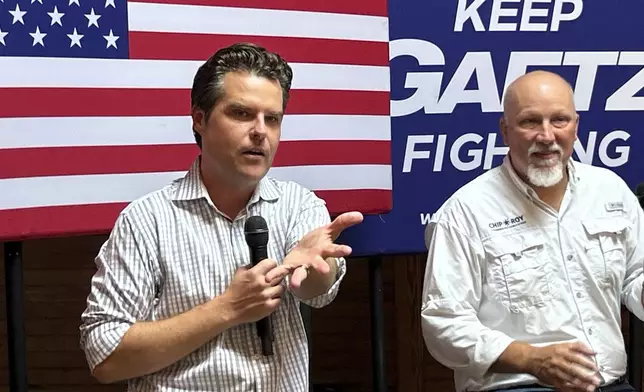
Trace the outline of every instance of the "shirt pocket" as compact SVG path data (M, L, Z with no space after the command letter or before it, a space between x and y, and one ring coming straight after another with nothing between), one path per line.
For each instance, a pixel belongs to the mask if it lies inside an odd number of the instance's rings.
M488 256L488 278L498 300L513 313L517 313L522 309L540 307L553 298L552 292L548 280L548 267L549 263L544 239L542 233L526 232L506 234L488 239L483 245Z
M625 231L631 227L631 223L627 219L620 217L607 217L603 218L592 218L581 221L589 237L589 240L584 247L589 265L590 271L601 286L606 288L615 287L622 281L625 271L625 261L626 257L625 242Z

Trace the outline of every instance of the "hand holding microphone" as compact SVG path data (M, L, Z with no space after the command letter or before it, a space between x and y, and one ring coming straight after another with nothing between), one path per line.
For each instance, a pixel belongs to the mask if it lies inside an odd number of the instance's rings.
M270 279L266 278L267 273L275 268L277 264L276 260L269 259L267 254L268 230L265 220L260 216L250 217L245 226L246 241L249 247L251 258L251 267L244 267L237 270L229 286L224 295L235 320L240 324L256 322L258 333L262 341L262 350L265 355L273 355L272 344L273 336L269 316L276 310L280 303L284 288L280 283L287 273L277 274Z

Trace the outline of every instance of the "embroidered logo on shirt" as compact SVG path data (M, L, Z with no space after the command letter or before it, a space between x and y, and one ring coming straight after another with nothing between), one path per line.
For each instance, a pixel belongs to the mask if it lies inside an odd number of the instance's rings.
M524 220L524 215L520 215L510 218L505 218L504 220L490 223L488 227L494 231L501 230L509 228L518 226L526 223L525 218Z
M624 207L623 202L607 202L606 205L606 209L608 212L613 211L624 211Z

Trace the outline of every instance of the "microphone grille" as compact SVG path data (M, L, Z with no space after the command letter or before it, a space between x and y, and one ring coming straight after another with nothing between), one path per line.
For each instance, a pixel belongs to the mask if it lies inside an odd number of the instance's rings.
M245 238L248 245L253 246L265 246L268 242L268 232L269 232L267 224L264 218L260 216L252 216L247 219L244 228L245 234Z

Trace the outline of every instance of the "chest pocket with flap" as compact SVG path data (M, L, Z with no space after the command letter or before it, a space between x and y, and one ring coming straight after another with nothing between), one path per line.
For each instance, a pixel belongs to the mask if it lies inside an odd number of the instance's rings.
M525 231L517 233L504 234L490 238L483 243L487 258L487 275L489 283L494 293L495 298L511 311L517 313L520 309L538 306L542 306L553 297L548 283L549 261L543 235L537 231Z
M603 217L583 220L582 223L589 237L589 240L585 247L586 254L591 272L602 286L607 287L618 285L623 279L625 271L626 256L625 241L625 232L631 225L630 221L622 217Z

